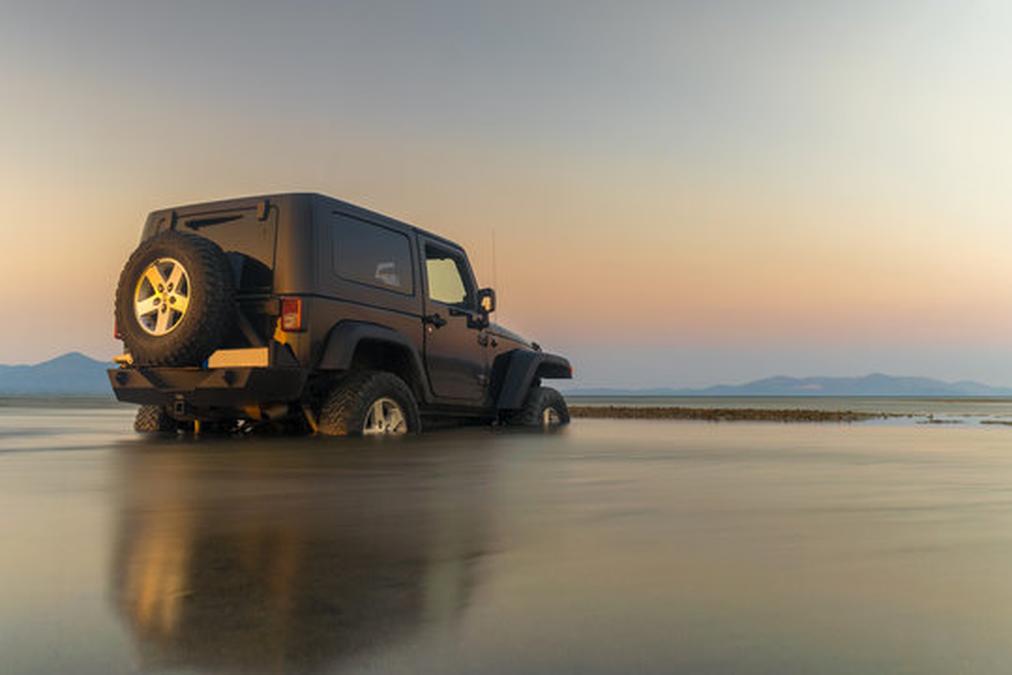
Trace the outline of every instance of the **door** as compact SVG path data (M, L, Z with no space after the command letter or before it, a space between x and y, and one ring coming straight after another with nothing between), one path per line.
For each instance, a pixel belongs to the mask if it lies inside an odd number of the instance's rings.
M479 315L476 304L475 283L465 255L458 249L423 238L421 244L423 251L425 281L425 359L431 385L436 396L481 405L485 399L487 379L486 346L488 339L478 319Z

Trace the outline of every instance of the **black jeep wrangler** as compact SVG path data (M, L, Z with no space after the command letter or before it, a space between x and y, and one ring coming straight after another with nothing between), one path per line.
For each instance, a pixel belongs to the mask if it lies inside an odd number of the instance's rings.
M570 421L566 404L559 392L540 385L544 378L571 378L570 363L488 320L497 300L493 289L478 289L464 249L446 239L365 209L318 194L279 194L186 206L152 212L143 228L142 241L122 270L115 301L116 333L126 347L108 377L118 400L141 404L134 427L141 432L252 428L261 423L334 435L407 433L421 430L423 420L466 418L531 426L555 426Z

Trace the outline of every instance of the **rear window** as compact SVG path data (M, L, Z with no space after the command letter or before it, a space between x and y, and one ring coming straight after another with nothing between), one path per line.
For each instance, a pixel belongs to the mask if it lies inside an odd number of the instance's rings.
M252 208L210 212L183 217L177 229L184 232L193 232L209 239L218 244L229 258L239 277L239 288L243 291L269 291L273 283L274 256L277 214L277 208L272 208L265 219L258 218L257 208Z
M333 256L335 272L343 279L409 295L414 293L411 259L410 242L406 235L378 225L340 216L333 226Z

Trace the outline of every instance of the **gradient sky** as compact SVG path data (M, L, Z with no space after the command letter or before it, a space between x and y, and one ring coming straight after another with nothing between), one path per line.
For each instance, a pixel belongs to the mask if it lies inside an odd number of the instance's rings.
M1012 53L1012 5L1006 2L471 2L134 2L6 2L0 8L0 261L0 362L36 361L74 348L104 358L118 351L111 335L113 288L147 212L158 207L261 192L312 190L338 196L452 237L469 248L481 282L492 284L490 233L495 229L500 321L573 358L582 385L699 385L775 374L858 374L875 371L1012 384Z

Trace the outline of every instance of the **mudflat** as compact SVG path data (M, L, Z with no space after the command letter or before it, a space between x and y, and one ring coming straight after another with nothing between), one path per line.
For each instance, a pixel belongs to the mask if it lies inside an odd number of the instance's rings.
M721 408L717 407L697 408L689 408L676 406L630 406L597 405L593 406L570 406L570 415L575 418L621 419L660 419L729 422L751 421L756 422L826 422L849 423L902 416L894 413L879 413L838 410L755 408Z

